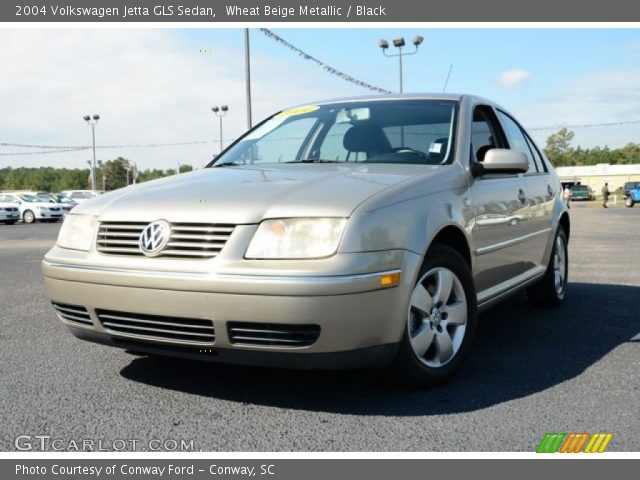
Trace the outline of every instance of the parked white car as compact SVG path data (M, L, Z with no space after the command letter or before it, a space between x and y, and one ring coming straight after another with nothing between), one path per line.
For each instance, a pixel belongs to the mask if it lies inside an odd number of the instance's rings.
M55 222L63 217L63 209L60 204L44 201L36 196L29 194L5 193L0 195L0 202L5 202L18 204L19 210L19 218L26 223L33 223L37 221L46 221Z
M94 198L99 194L91 190L66 190L61 192L61 194L71 199L77 203L81 203Z
M15 203L4 202L0 202L0 223L10 224L14 224L20 217L19 209L19 205Z

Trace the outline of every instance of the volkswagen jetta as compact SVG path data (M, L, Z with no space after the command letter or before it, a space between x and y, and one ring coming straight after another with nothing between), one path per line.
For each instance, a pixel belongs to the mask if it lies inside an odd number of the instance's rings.
M60 319L78 338L148 353L244 364L310 368L341 368L392 364L401 378L415 386L433 385L449 378L467 357L475 332L478 312L525 288L533 305L554 306L563 302L567 285L569 217L562 201L560 181L542 151L509 112L490 101L470 95L421 95L367 97L321 102L284 110L266 119L231 145L207 168L114 191L76 206L64 221L57 243L42 262L47 292Z

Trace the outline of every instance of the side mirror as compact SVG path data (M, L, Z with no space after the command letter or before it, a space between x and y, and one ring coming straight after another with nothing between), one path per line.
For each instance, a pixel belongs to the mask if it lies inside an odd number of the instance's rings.
M480 175L490 173L500 173L509 174L526 173L529 168L529 164L528 159L525 154L514 150L506 149L494 148L487 151L483 162L477 162L479 173Z

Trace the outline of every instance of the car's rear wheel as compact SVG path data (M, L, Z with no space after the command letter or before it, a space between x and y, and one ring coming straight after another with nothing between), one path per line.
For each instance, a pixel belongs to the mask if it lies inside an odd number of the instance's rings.
M457 251L442 245L435 245L428 252L412 294L408 311L404 334L394 365L397 376L404 384L412 388L421 388L433 386L445 382L457 372L468 355L475 332L477 312L477 300L470 269L466 262Z
M30 224L35 222L35 214L30 210L26 210L23 215L23 219L24 223Z
M542 279L527 290L527 294L530 301L534 306L547 307L552 307L559 306L563 301L565 297L568 277L568 259L567 238L563 228L559 226L555 239L548 266Z
M634 199L629 196L625 198L625 206L630 208L634 206L635 202Z

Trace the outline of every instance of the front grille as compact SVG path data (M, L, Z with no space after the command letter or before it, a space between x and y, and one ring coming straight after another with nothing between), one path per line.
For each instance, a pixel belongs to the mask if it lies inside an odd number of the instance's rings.
M12 213L18 212L18 208L6 207L2 208L0 208L0 210L4 210L8 212L14 212Z
M93 324L89 314L85 307L52 302L54 308L60 317L70 322L86 326L93 326Z
M301 347L311 345L317 341L321 330L319 325L281 324L243 322L228 322L227 326L229 339L232 344L286 347Z
M236 225L222 224L172 223L170 240L159 256L209 258L217 256L221 251L234 229ZM97 238L97 250L104 253L126 255L144 255L138 246L140 235L148 223L136 222L101 222L99 228Z
M175 317L123 312L107 310L96 310L97 315L103 327L109 332L146 338L151 340L158 339L172 341L179 343L187 342L192 344L211 345L215 340L215 330L212 320Z
M51 207L50 206L49 211L55 212L59 212L60 210L60 208L56 207Z

